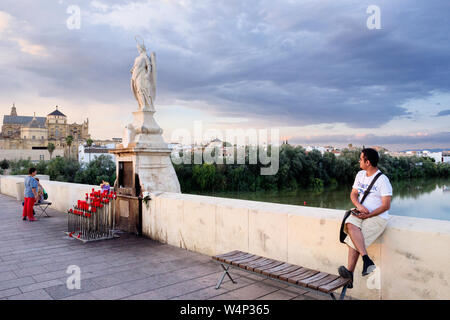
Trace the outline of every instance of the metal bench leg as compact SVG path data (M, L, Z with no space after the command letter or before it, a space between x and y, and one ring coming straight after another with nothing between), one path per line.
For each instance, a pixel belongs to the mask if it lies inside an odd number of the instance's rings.
M225 277L226 274L232 282L235 283L237 282L235 281L234 281L228 271L230 267L231 266L225 267L222 263L221 266L224 270L224 271L216 286L216 289L219 289Z
M346 292L348 285L345 285L342 290L340 296L339 300L344 300ZM336 300L336 298L333 292L331 292L330 295L333 300Z
M45 215L45 217L50 217L47 212L46 210L48 209L49 205L48 203L46 206L42 205L38 206L35 207L39 209L39 213L38 217L43 217L41 216Z
M50 217L47 212L47 210L49 205L47 205L43 210L43 215L44 213L46 217Z
M341 293L340 296L340 300L344 300L346 292L348 285L347 283L343 288Z

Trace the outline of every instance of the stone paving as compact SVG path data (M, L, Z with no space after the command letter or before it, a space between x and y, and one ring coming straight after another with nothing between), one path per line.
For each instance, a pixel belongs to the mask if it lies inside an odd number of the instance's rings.
M43 217L34 222L22 221L21 216L22 208L21 203L14 198L0 194L0 300L76 300L103 300L130 299L134 300L149 299L167 300L174 299L196 300L219 299L235 300L244 299L273 299L294 300L329 299L327 297L289 286L238 270L232 270L232 275L238 284L233 284L226 278L220 289L216 291L215 286L221 274L221 268L208 256L189 251L130 234L122 234L118 239L87 243L67 238L64 234L66 227L66 215L49 208L50 218ZM81 270L81 289L67 290L66 281L69 276L66 272L69 265L78 265Z

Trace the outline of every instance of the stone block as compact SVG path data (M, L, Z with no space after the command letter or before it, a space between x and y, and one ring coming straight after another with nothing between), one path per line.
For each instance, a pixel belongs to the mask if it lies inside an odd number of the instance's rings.
M209 255L214 255L215 251L215 217L216 205L207 203L195 202L185 202L183 208L183 225L184 225L181 236L181 240L183 243L183 247L189 250L198 252Z
M288 222L287 215L274 212L269 212L264 210L264 203L261 203L260 209L249 210L249 251L254 254L282 261L287 261L287 231L288 227L287 222Z
M220 254L235 250L240 250L246 252L249 250L249 209L243 208L236 208L220 204L218 204L216 208L216 233L215 254Z

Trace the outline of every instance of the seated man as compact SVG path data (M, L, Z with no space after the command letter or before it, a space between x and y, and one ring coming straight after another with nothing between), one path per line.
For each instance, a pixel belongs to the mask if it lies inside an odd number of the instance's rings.
M383 174L376 180L365 200L363 206L360 202L365 192L375 177L380 172L377 166L379 159L378 151L370 148L362 149L360 156L360 167L362 170L358 172L354 182L350 197L356 208L360 213L356 215L351 214L347 219L345 223L344 232L350 236L346 237L345 242L348 246L349 250L348 255L348 269L343 266L338 267L339 275L345 278L349 278L353 280L353 274L359 255L361 255L363 260L363 267L362 276L366 276L376 269L375 265L367 254L366 248L376 240L383 232L390 217L388 213L390 206L392 195L392 187L387 177Z

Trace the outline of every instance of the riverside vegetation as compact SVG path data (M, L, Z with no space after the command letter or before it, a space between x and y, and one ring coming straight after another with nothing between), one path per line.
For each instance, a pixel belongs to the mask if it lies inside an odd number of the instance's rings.
M100 155L87 164L81 164L77 161L73 159L69 159L61 157L57 157L47 161L41 161L37 163L33 163L29 160L6 161L8 160L0 161L0 170L4 170L9 169L9 174L14 175L23 175L28 174L28 169L31 167L36 167L38 174L49 175L52 181L70 182L83 184L98 185L104 180L113 184L116 178L116 165L108 156Z
M248 148L246 148L246 164L184 164L174 165L181 185L182 192L188 193L193 192L212 192L235 191L239 192L272 191L290 191L305 189L321 190L326 187L348 186L352 184L356 174L359 170L359 157L362 149L353 150L343 149L339 157L327 151L322 155L317 149L307 153L303 147L284 144L280 146L279 161L279 170L275 175L267 176L260 175L261 164L248 164ZM413 179L446 178L450 177L450 163L435 163L434 159L422 157L393 157L385 153L380 153L379 169L388 176L391 181L397 181Z
M322 155L317 149L307 153L303 147L284 144L280 146L279 161L279 171L274 175L260 175L261 164L248 164L249 148L245 149L245 164L173 164L181 186L181 191L185 193L210 191L214 192L233 191L244 192L267 191L293 191L303 189L321 190L326 187L348 186L352 184L355 176L359 170L359 157L361 150L355 150L343 149L339 157L327 151ZM102 180L109 181L112 185L116 178L115 163L103 155L95 158L90 163L81 165L75 160L58 157L48 161L41 161L35 165L28 160L9 161L5 160L0 161L0 170L9 169L9 174L27 174L29 167L35 166L39 174L49 175L51 180L95 185L100 184ZM450 178L450 163L435 163L433 159L424 157L393 157L385 153L380 153L379 168L393 181L402 181L411 179ZM192 163L195 155L191 154Z

